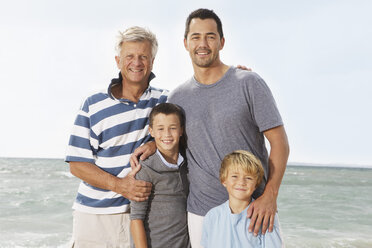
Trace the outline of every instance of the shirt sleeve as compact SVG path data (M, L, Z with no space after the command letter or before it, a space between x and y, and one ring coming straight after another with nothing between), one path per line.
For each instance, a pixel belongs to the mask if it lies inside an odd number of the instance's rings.
M283 247L283 244L281 234L280 226L277 214L276 213L274 223L274 227L272 232L266 232L265 236L264 234L263 237L263 248L277 247L278 248Z
M137 219L144 220L146 215L149 203L149 200L144 200L146 201L139 202L135 201L131 201L130 206L131 210L130 215L130 219L133 220ZM151 178L149 175L145 166L141 164L141 170L136 174L135 178L139 180L143 180L148 182L152 182Z
M260 133L267 130L278 126L283 125L282 119L278 109L274 98L269 88L266 83L259 75L255 74L255 77L249 79L248 86L248 93L250 104L249 104L252 117L255 121Z
M91 129L91 125L89 113L89 104L87 99L82 105L78 113L73 126L70 137L68 146L67 148L65 161L68 162L74 161L79 162L84 162L95 163L95 158L96 150L98 147L98 138Z

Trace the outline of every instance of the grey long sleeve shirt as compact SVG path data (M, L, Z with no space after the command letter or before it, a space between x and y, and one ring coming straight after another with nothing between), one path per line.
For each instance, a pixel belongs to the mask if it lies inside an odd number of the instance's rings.
M155 248L159 247L186 248L190 247L187 225L186 203L188 190L187 171L187 167L185 161L181 163L178 168L170 168L164 164L158 153L155 153L146 160L141 162L141 170L136 174L135 178L153 183L152 191L148 201L140 202L131 201L131 212L130 216L131 220L136 219L143 219L149 247Z

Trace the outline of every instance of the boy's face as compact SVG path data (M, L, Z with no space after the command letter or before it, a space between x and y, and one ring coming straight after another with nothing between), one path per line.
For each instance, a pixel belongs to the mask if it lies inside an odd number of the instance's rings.
M226 179L222 183L227 190L229 195L230 200L235 199L233 200L249 201L251 200L251 196L254 191L256 188L256 179L252 175L247 173L241 169L228 169L228 171Z
M149 128L151 136L155 139L156 145L160 152L167 154L172 153L178 153L179 149L179 140L182 135L183 131L178 116L175 114L171 114L167 115L160 113L155 116L153 120L152 127Z

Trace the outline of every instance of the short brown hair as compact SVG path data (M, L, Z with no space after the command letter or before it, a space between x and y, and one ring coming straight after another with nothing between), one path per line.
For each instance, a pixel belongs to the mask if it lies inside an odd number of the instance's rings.
M224 36L223 34L222 23L220 19L215 13L213 10L205 9L201 8L196 10L191 13L190 14L187 19L186 22L184 37L186 40L190 29L190 24L192 20L193 19L198 18L203 20L208 19L212 19L216 22L217 26L217 30L221 40Z
M149 117L149 126L152 127L153 125L153 121L156 115L159 114L164 114L166 115L175 114L179 119L181 127L184 128L185 124L185 116L183 110L177 105L170 103L162 103L157 105L152 109L152 110Z
M226 180L229 169L237 170L241 169L247 173L247 174L251 175L255 178L257 182L256 187L258 187L262 181L264 174L264 170L261 163L259 159L251 153L247 151L243 150L237 150L225 156L221 164L220 173L220 179L221 183Z

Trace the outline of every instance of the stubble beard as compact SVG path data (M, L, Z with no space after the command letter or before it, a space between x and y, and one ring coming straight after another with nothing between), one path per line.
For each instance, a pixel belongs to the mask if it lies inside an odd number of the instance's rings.
M212 56L207 59L204 59L198 58L196 54L193 54L191 57L194 64L200 67L205 68L212 66L215 61L219 58L219 54L212 55Z

